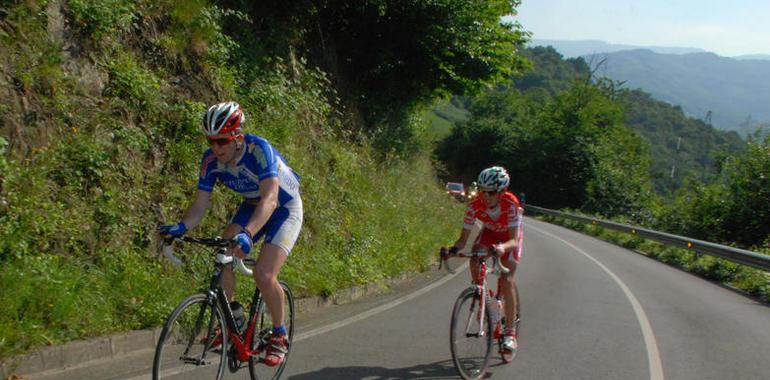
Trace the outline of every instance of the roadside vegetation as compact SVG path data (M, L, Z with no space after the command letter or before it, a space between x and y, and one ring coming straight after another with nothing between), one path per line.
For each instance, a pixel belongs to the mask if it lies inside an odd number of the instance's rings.
M247 112L246 131L269 139L301 176L306 223L282 275L300 296L329 296L348 287L427 269L435 259L436 248L455 238L463 207L446 196L440 180L471 182L483 167L499 163L511 169L513 189L537 206L569 209L702 239L766 252L770 237L770 140L759 135L747 142L684 116L681 110L594 76L583 59L564 60L550 48L524 49L527 34L518 24L500 24L500 19L518 6L518 0L401 2L387 1L271 1L29 0L3 2L0 6L0 301L0 359L45 345L135 329L157 327L182 297L204 285L208 274L208 252L187 252L188 269L173 268L157 255L157 225L177 221L195 193L200 158L206 146L197 126L207 105L226 100L237 100ZM650 255L765 297L768 293L768 276L687 252L649 249ZM239 197L217 188L209 213L193 235L219 234ZM254 290L251 279L239 278L238 295L245 298ZM670 161L677 162L677 178L665 178ZM618 239L619 243L646 251L645 243ZM678 136L687 136L681 149L671 148Z
M208 252L188 253L189 269L176 269L157 256L157 225L177 221L195 192L200 159L206 144L199 131L200 118L207 105L226 100L237 100L247 112L246 131L268 138L301 176L306 224L282 274L299 296L330 296L341 289L427 269L435 259L436 248L455 235L463 207L446 196L435 174L420 110L440 94L477 90L485 83L510 74L521 64L516 49L525 36L515 25L501 26L499 17L511 11L516 1L492 1L479 4L445 0L424 4L344 1L332 9L326 2L228 1L35 0L2 2L0 9L0 289L0 358L75 339L158 326L183 296L204 286L208 273ZM235 195L217 188L209 213L192 235L218 235L238 199ZM248 297L254 289L252 279L239 278L238 295ZM445 39L458 40L450 57L436 54L450 44ZM426 37L423 42L393 34Z
M591 68L582 58L564 60L553 48L536 47L523 51L532 63L532 69L462 103L470 113L468 121L459 122L439 145L437 155L448 170L448 178L474 179L476 168L494 163L506 166L512 175L512 190L526 194L527 203L547 208L565 209L602 218L770 254L770 140L762 131L744 141L734 132L721 132L700 120L686 117L680 108L655 100L640 90L623 89L618 82L592 76ZM731 285L766 300L770 297L770 278L766 273L719 259L636 239L619 233L564 220L565 225L645 252L649 255L710 279ZM488 149L473 149L484 143Z

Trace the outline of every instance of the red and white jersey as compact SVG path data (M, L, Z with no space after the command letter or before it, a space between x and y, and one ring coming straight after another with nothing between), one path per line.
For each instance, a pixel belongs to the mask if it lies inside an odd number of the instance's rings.
M483 226L477 243L483 246L487 247L510 240L515 237L510 236L510 228L518 228L519 236L515 236L519 242L519 247L521 249L522 231L522 220L523 210L517 197L511 192L503 193L497 206L490 209L482 196L476 198L468 204L464 220L464 228L468 230L472 228L476 220L482 221ZM517 261L520 255L520 249L519 252L514 252L514 256Z

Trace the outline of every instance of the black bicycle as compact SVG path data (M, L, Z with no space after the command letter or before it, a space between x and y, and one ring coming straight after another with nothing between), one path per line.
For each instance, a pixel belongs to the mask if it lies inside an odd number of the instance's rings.
M156 348L153 366L153 379L185 378L184 372L193 370L212 374L217 379L222 379L226 365L233 374L248 364L251 379L279 379L286 365L291 350L294 328L294 299L290 288L285 282L279 281L284 293L284 316L289 350L280 365L272 367L264 365L264 353L269 345L272 332L272 320L259 291L256 287L249 309L247 323L242 328L238 323L220 285L222 271L225 266L235 266L243 273L251 276L254 259L241 260L227 253L227 248L233 245L233 241L219 238L182 237L173 239L163 246L163 252L175 265L182 265L182 260L173 253L173 244L190 243L199 246L216 248L213 271L208 289L188 297L179 304L170 315L163 328Z

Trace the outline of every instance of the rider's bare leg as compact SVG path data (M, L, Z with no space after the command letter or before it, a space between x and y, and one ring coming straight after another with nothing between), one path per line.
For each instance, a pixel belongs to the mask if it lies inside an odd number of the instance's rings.
M284 311L284 292L277 279L278 274L287 258L287 254L282 248L277 245L267 243L263 245L253 273L255 281L264 299L271 316L274 328L283 325Z
M518 301L516 296L514 274L516 270L517 266L516 262L512 260L501 260L501 263L506 267L510 269L509 273L503 277L501 287L504 303L504 312L506 319L507 328L513 328L514 325L516 305Z

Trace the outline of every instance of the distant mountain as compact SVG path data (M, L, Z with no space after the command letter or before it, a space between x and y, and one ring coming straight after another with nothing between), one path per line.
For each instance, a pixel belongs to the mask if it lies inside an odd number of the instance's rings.
M770 54L753 54L749 55L743 55L731 57L740 60L770 60Z
M658 53L667 54L683 54L705 52L704 50L695 48L681 47L635 46L637 45L614 44L596 40L561 40L533 39L529 45L534 46L551 46L566 58L571 58L601 53L608 53L626 50L647 49Z
M681 107L687 114L703 120L710 113L712 125L724 130L734 130L749 134L758 123L770 121L770 61L760 60L740 60L718 56L712 53L695 53L679 55L667 54L659 54L649 50L642 49L595 54L583 57L595 64L602 62L595 74L626 82L625 88L639 88L651 94L656 98Z

